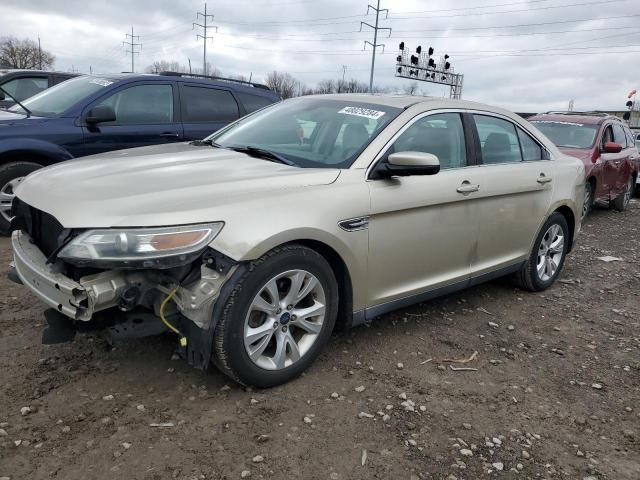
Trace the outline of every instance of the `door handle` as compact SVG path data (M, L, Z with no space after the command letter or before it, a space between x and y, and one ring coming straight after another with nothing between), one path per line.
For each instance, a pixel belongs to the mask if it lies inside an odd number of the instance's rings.
M164 132L160 134L161 137L172 138L177 138L180 136L179 133L169 132Z
M542 174L538 177L537 182L540 184L544 184L548 183L552 181L552 178L548 177L547 177L543 174Z
M474 185L470 184L468 181L464 181L461 186L457 188L456 192L463 194L468 194L470 193L479 191L480 187L480 185Z

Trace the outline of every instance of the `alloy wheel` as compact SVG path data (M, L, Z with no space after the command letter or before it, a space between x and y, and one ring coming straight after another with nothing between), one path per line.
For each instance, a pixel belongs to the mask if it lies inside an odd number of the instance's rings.
M9 223L11 220L11 209L13 200L15 197L15 189L24 177L19 177L11 180L4 185L0 189L0 216Z
M557 224L553 224L548 228L543 237L538 250L537 261L537 272L539 279L545 282L554 277L561 263L562 258L564 254L564 234L562 228Z
M316 276L305 270L289 270L274 277L263 285L251 303L244 324L244 345L247 354L254 364L267 370L280 370L288 367L300 360L310 349L318 337L322 329L325 317L326 298L324 288Z

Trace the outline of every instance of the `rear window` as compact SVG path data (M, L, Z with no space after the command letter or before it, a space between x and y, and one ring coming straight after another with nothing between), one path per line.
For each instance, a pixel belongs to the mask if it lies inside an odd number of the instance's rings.
M592 148L599 128L599 125L591 125L572 122L545 120L533 120L530 122L534 125L556 145L560 147L584 149Z
M243 105L247 113L250 113L265 107L274 103L275 101L267 97L244 93L236 92L237 95L240 101Z
M239 111L237 103L232 95L229 91L205 87L187 86L182 87L182 103L183 121L187 123L203 123L230 122L239 118Z

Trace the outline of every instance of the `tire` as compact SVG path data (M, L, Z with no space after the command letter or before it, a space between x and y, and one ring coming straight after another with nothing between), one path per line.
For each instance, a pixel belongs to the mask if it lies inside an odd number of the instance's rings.
M0 234L5 235L9 234L11 203L14 195L13 190L22 179L34 171L43 167L39 164L30 162L14 162L0 165Z
M582 219L586 218L592 210L594 202L594 191L593 184L588 181L585 186L585 190L583 206L582 213Z
M330 265L318 252L304 246L292 244L274 249L251 263L247 271L238 281L228 298L214 333L214 363L221 371L240 384L262 388L267 388L285 383L298 376L311 365L328 341L336 321L338 306L338 286ZM302 311L312 312L324 303L324 314L316 314L303 317ZM287 296L296 290L304 295L298 300L288 300ZM300 288L294 287L295 279L300 279ZM271 295L271 291L279 297L275 302Z
M520 271L516 272L514 280L517 285L522 288L531 291L541 291L546 289L554 283L562 270L569 246L569 229L565 217L561 214L555 211L547 220L541 229L535 241L529 258ZM548 249L548 242L549 242L548 235L552 235L557 239L553 233L555 231L558 235L562 235L562 246L558 245L556 247L559 257L552 253L551 257L553 260L551 265L557 266L552 272L549 271L546 262L542 265L543 271L541 275L538 270L539 260L539 255L544 249L548 250L544 256L554 249ZM551 239L551 246L555 239Z
M628 206L633 193L635 187L634 180L633 176L630 176L626 185L624 192L620 195L614 199L610 201L610 207L618 211L622 212L626 210Z

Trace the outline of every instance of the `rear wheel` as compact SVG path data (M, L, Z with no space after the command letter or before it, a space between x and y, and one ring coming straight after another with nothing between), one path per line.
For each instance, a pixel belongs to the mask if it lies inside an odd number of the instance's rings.
M623 193L613 200L610 201L611 207L618 211L622 212L627 209L635 187L634 179L631 175L628 180Z
M240 383L264 388L282 384L296 377L311 365L329 339L337 316L338 296L337 284L331 268L325 259L315 251L304 246L290 245L275 249L253 263L248 271L238 282L226 303L214 335L215 363L226 374Z
M42 167L42 165L30 162L12 162L0 166L0 234L8 234L11 217L11 208L12 202L15 196L15 190L21 181L30 173Z
M555 212L546 221L534 243L530 256L523 268L515 274L515 281L520 287L532 291L543 291L553 284L561 272L569 246L569 229L566 219L562 214Z

